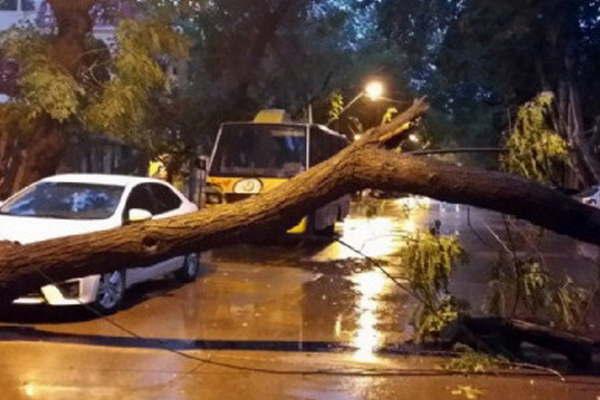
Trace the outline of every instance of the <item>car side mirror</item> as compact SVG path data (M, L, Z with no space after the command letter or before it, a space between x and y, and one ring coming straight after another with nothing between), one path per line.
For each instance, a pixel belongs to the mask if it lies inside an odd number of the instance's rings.
M127 218L127 223L135 223L147 221L152 219L153 215L150 211L143 209L137 208L133 208L128 211Z

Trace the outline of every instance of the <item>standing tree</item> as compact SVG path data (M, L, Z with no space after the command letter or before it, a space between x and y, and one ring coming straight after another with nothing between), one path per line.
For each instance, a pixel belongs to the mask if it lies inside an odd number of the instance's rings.
M248 1L228 0L208 3L194 13L192 17L181 24L194 43L191 50L190 113L189 119L197 121L194 125L199 132L215 133L218 123L229 120L248 120L261 108L285 108L296 118L303 118L307 103L313 103L316 121L327 122L328 96L335 88L344 89L353 97L362 86L360 80L395 57L372 38L373 24L363 16L362 2L355 0L334 1L324 0L252 0Z
M113 135L144 144L157 133L165 134L164 130L157 132L153 123L160 112L168 106L167 79L163 66L172 59L187 57L187 41L169 25L155 19L129 18L121 20L116 31L116 47L112 49L93 37L93 10L97 16L100 9L114 11L114 2L87 0L48 0L49 10L54 21L48 29L16 28L3 33L1 43L4 57L15 61L19 67L14 94L10 102L0 105L0 199L32 182L55 172L67 147L68 137L76 132L92 132Z
M508 129L519 106L543 91L553 91L556 95L556 129L568 142L573 151L572 162L583 184L600 181L600 157L589 134L589 128L600 111L600 87L595 76L598 66L598 45L600 38L600 9L598 1L527 0L523 1L430 1L414 0L406 2L384 1L378 4L380 30L392 43L410 54L411 74L420 91L431 95L434 108L441 112L440 125L432 125L447 135L449 130L457 133L460 141L471 140L470 144L487 141L498 142L502 131Z

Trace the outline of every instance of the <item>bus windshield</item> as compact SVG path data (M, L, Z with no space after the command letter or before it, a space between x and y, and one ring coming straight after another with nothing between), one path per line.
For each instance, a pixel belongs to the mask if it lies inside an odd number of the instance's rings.
M221 133L216 145L217 147L211 165L210 176L273 177L289 178L303 171L306 166L307 151L306 146L306 128L301 126L258 124L228 124L223 126Z

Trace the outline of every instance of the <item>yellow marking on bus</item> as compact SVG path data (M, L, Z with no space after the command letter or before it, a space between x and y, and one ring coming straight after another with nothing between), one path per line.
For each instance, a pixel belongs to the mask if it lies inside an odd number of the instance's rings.
M308 218L304 217L297 225L287 231L287 233L292 234L300 234L305 233L307 232L308 224Z
M208 177L207 182L212 185L216 186L223 194L234 193L233 190L234 185L239 181L248 178L240 177ZM263 184L261 193L274 189L289 180L284 178L258 178L261 182ZM287 231L287 233L294 234L301 234L307 232L308 224L308 218L304 217L297 225Z
M240 177L208 177L207 182L212 185L216 186L224 193L234 193L233 190L235 184L239 181L248 178ZM265 178L257 177L261 182L263 186L261 192L265 192L273 189L284 183L290 179L282 178Z
M292 121L289 115L285 110L277 109L268 109L259 111L254 119L253 123L270 123L272 124L279 123L279 124Z

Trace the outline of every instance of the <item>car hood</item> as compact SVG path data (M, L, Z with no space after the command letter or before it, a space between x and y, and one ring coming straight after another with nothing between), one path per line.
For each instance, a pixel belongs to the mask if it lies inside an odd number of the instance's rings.
M109 229L118 226L111 219L103 220L72 220L49 218L17 217L13 216L0 215L0 241L6 240L26 244L62 237L93 232Z

